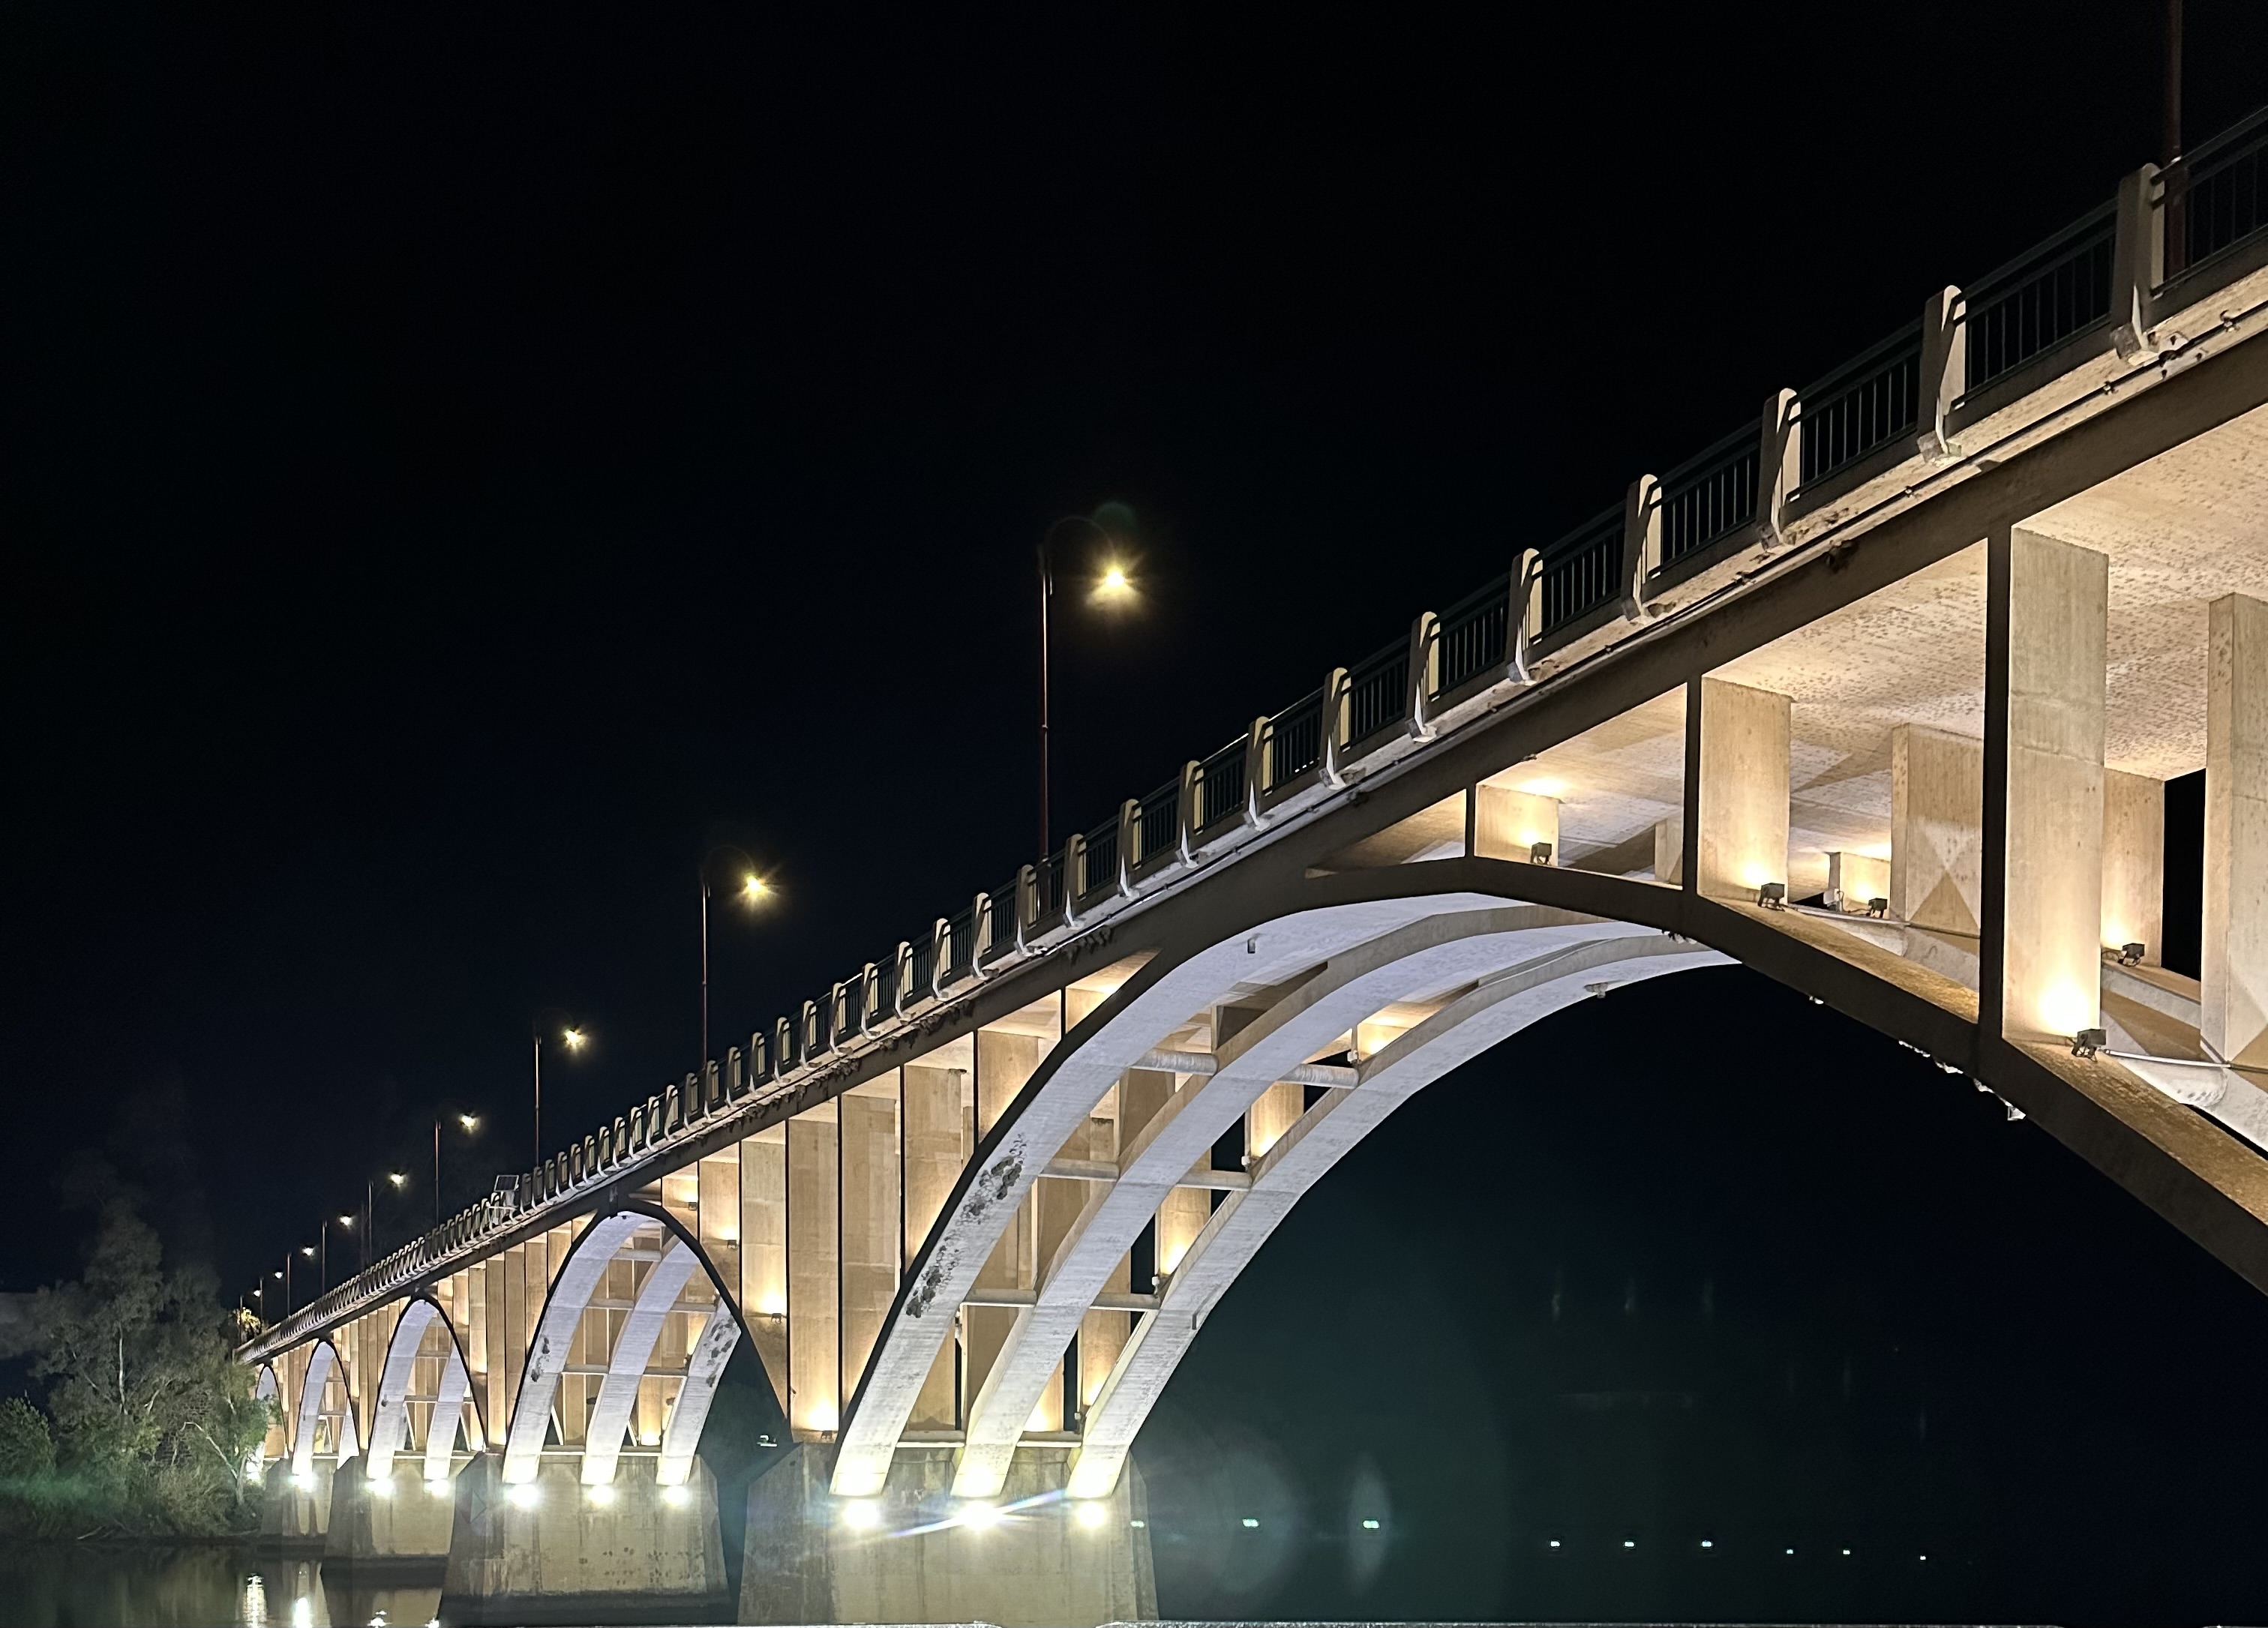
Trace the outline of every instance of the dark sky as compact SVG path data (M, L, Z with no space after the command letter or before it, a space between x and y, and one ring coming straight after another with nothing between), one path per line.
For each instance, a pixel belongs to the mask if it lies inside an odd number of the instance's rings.
M0 685L7 752L0 1083L20 1153L0 1206L0 1285L20 1288L71 1270L77 1237L47 1176L104 1147L158 1193L175 1240L242 1285L390 1166L416 1177L383 1234L431 1213L427 1139L437 1108L485 1115L481 1139L453 1152L452 1204L526 1161L527 1026L546 1007L587 1022L593 1054L547 1072L549 1139L582 1131L690 1065L698 1028L696 866L718 842L754 853L782 889L764 917L717 915L713 1034L746 1034L1034 857L1033 542L1051 518L1116 498L1142 517L1144 615L1062 628L1057 685L1057 825L1087 824L1440 605L1908 319L1933 287L1977 276L2099 201L2158 144L2156 8L2130 4L1529 10L1057 8L955 15L820 10L0 10ZM1549 1092L1517 1047L1440 1086L1307 1205L1193 1358L1144 1451L1168 1482L1173 1452L1243 1418L1282 1455L1359 1438L1418 1529L1653 1520L1666 1542L1722 1504L1726 1530L1839 1510L1879 1537L1924 1508L1999 1565L2003 1593L1913 1596L1908 1609L2138 1620L2268 1610L2188 1516L2244 1498L2230 1441L2264 1447L2262 1411L2224 1389L2263 1347L2257 1298L2029 1128L1986 1124L1881 1042L1730 973L1658 1002L1712 1039L1635 1061L1630 1091L1675 1110L1619 1138L1567 1020ZM1378 1610L1853 1613L1828 1593L1540 1595L1511 1558L1462 1595L1422 1543L1381 1571ZM1429 1404L1380 1375L1366 1327L1425 1349L1419 1371L1491 1398L1490 1470L1453 1498L1387 1449ZM2268 17L2245 0L2190 0L2191 136L2268 101ZM1712 1437L1567 1403L1559 1395L1721 1395ZM1500 1130L1535 1182L1441 1180ZM1813 1405L1854 1342L1868 1424ZM1318 1509L1355 1449L1287 1470ZM1312 1569L1236 1594L1219 1604L1286 1610ZM1722 1343L1677 1324L1713 1273ZM1799 1105L1865 1080L1867 1111L1820 1116ZM1605 1470L1637 1453L1660 1485L1649 1504ZM1773 1477L1800 1440L1829 1481ZM1564 1272L1567 1322L1536 1322ZM1458 1301L1461 1261L1496 1287Z

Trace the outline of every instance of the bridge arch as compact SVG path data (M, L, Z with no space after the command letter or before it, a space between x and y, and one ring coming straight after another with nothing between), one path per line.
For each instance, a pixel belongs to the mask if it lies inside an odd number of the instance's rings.
M354 1410L346 1393L345 1369L336 1350L327 1337L313 1341L298 1398L291 1441L293 1477L312 1476L320 1421L326 1417L337 1420L330 1448L335 1462L357 1451ZM342 1405L334 1411L322 1405L334 1381L339 1385Z
M1255 987L1277 992L1270 1009L1216 1052L1211 1079L1174 1094L1123 1151L1116 1177L1090 1196L971 1400L954 1492L968 1498L996 1495L1032 1410L1101 1285L1169 1191L1263 1091L1383 1007L1418 992L1443 993L1597 940L1660 939L1659 928L1522 899L1512 889L1459 888L1437 866L1402 866L1388 872L1311 880L1248 902L1246 918L1219 921L1201 939L1162 949L1052 1050L987 1137L909 1269L843 1425L833 1488L841 1496L869 1496L880 1489L917 1396L979 1272L1042 1172L1123 1073L1198 1013Z
M254 1468L284 1456L290 1449L290 1439L280 1379L272 1362L260 1363L253 1391L254 1401L271 1404L266 1430L261 1446L254 1450L253 1460Z
M389 1340L379 1381L368 1447L367 1476L379 1481L391 1475L393 1457L402 1450L409 1425L409 1388L430 1330L438 1326L445 1334L439 1375L423 1449L423 1476L428 1482L446 1479L459 1419L468 1396L475 1403L470 1431L475 1451L484 1446L486 1432L460 1337L444 1308L429 1295L421 1293L409 1300Z
M740 1308L693 1234L663 1206L631 1199L593 1219L575 1241L555 1278L530 1344L504 1440L503 1478L508 1485L528 1482L536 1473L560 1380L567 1370L575 1335L607 1271L638 1232L659 1226L666 1244L642 1282L612 1349L586 1430L579 1480L587 1485L611 1483L637 1396L665 1321L696 1268L707 1277L717 1302L689 1355L677 1398L664 1425L656 1478L662 1486L679 1484L688 1476L703 1425L732 1352L745 1332Z

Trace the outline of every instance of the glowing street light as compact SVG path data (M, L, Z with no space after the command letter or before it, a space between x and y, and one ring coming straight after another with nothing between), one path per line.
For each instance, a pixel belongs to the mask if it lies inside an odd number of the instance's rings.
M1037 548L1040 637L1040 755L1039 819L1042 857L1051 853L1049 724L1051 649L1049 608L1055 591L1054 544L1058 534L1067 527L1085 529L1111 551L1089 594L1094 601L1105 603L1131 600L1136 595L1130 566L1116 551L1123 549L1133 528L1134 513L1123 504L1106 503L1090 515L1068 515L1057 519L1045 530Z
M541 1126L541 1057L547 1018L564 1016L555 1008L548 1008L531 1021L531 1034L533 1054L533 1133L534 1162L540 1165L544 1158ZM570 1052L579 1052L587 1045L588 1035L585 1029L573 1024L563 1024L558 1031L562 1042Z
M703 856L697 869L700 915L701 978L700 1003L701 1017L699 1059L705 1064L709 1057L709 902L711 896L711 864L719 853L733 853L741 860L740 897L752 910L770 898L771 888L746 852L732 843L712 845Z

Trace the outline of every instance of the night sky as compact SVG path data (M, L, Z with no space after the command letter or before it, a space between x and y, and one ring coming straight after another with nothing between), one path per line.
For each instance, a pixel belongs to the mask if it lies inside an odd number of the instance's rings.
M0 1288L73 1271L84 1223L62 1196L85 1158L107 1157L233 1294L392 1168L413 1178L376 1216L386 1245L431 1217L434 1115L483 1116L446 1150L450 1208L529 1162L528 1027L546 1009L585 1022L595 1045L545 1070L547 1142L557 1147L691 1066L698 1042L697 866L721 843L754 855L779 895L754 919L720 898L712 925L715 1049L770 1020L1035 857L1035 542L1050 519L1116 499L1140 516L1143 613L1102 623L1058 601L1056 829L1085 826L1567 527L1908 320L1933 288L1976 277L2095 203L2159 144L2157 8L2150 4L1534 11L1055 9L961 15L731 10L0 10L1 704L7 756L0 1082L18 1151L0 1204ZM2112 1623L2258 1618L2268 1303L2029 1125L1851 1023L1734 969L1587 1006L1437 1085L1318 1190L1219 1311L1143 1440L1168 1613L2007 1617ZM2195 139L2268 100L2268 12L2243 0L2190 0L2188 126Z

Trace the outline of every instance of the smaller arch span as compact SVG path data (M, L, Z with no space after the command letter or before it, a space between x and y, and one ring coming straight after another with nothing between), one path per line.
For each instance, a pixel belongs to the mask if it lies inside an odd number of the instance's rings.
M587 1484L611 1481L636 1396L664 1320L697 1266L717 1295L665 1426L658 1476L664 1485L681 1484L688 1474L701 1431L730 1354L746 1331L739 1307L693 1235L666 1209L634 1201L598 1217L576 1239L551 1287L531 1344L505 1433L502 1477L508 1485L528 1482L536 1475L552 1409L578 1325L608 1267L639 1230L659 1225L668 1241L642 1287L612 1353L586 1432L580 1479Z
M458 1334L444 1309L431 1297L420 1294L409 1300L389 1341L379 1383L368 1449L367 1473L372 1480L383 1480L391 1474L393 1458L403 1449L409 1425L409 1389L429 1332L437 1324L445 1336L438 1378L423 1450L423 1476L429 1482L446 1478L462 1406L471 1392L470 1370ZM475 1395L468 1433L475 1452L485 1445L485 1427Z
M292 1472L295 1477L313 1475L318 1422L324 1416L323 1401L334 1379L339 1382L344 1404L334 1416L340 1421L333 1445L335 1460L341 1460L358 1450L354 1411L345 1394L344 1366L328 1338L313 1341L298 1403L292 1437Z

